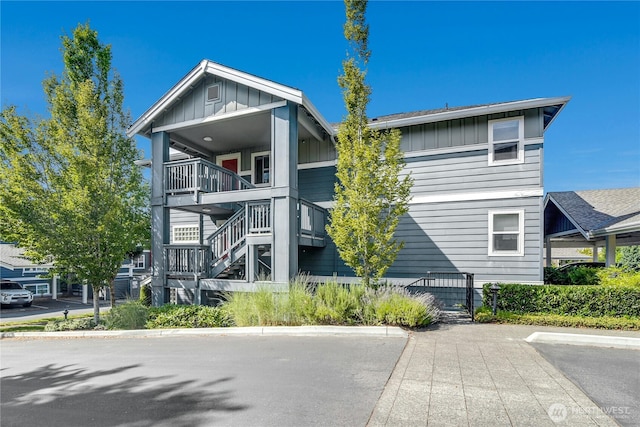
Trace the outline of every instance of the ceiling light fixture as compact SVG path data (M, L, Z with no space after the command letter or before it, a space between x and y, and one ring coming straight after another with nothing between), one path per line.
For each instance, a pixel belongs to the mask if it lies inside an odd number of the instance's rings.
M212 137L208 136L204 136L206 137L203 137L203 140L207 142L211 142L213 140Z

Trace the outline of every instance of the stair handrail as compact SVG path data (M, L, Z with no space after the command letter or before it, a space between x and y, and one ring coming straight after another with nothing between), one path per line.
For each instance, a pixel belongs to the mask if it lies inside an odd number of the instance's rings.
M245 241L247 232L246 213L246 207L244 206L234 214L219 228L207 238L212 250L212 265L216 265L238 247L240 247Z

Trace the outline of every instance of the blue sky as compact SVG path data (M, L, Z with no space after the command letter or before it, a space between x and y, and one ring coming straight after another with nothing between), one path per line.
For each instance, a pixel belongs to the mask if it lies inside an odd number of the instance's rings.
M640 2L373 2L369 3L370 47L372 54L367 77L374 91L368 112L372 116L426 109L570 95L572 100L545 134L545 191L575 190L640 186ZM125 103L134 120L204 58L303 90L324 116L333 123L341 120L345 110L336 80L346 48L342 32L344 5L336 1L306 2L186 2L152 1L130 2L18 2L0 1L1 52L0 93L1 105L16 104L22 113L46 115L41 82L49 72L61 73L60 35L87 21L97 30L101 41L112 45L114 65L125 80ZM148 141L139 138L140 149L148 150Z

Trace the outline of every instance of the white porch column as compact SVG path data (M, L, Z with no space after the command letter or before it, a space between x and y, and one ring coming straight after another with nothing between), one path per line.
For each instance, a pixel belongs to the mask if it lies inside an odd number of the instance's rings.
M53 300L57 300L57 286L58 276L56 275L54 275L52 279L52 298Z
M551 267L552 265L552 256L551 243L551 239L548 237L546 237L546 243L545 241L546 249L546 262L545 266L547 267Z
M607 267L615 265L616 245L616 234L606 236L606 265Z
M82 286L82 303L84 304L88 304L88 285L85 283L83 283Z
M593 254L592 259L593 262L598 262L599 249L595 244L592 251Z

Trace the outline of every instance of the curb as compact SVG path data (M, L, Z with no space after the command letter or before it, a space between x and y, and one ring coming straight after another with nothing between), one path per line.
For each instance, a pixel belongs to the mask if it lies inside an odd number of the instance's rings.
M408 338L408 333L399 327L379 326L363 326L359 327L341 326L302 326L298 327L238 327L216 328L194 328L172 329L143 330L107 331L71 331L49 332L0 332L0 339L15 338L72 338L95 337L154 337L187 335L222 336L234 335L253 336L280 336L284 335L295 336L333 336L337 335L360 336L391 337L397 337Z
M563 333L535 332L525 339L526 342L531 343L561 344L574 345L581 345L610 348L627 349L640 350L640 338L607 336L599 335L588 335Z

